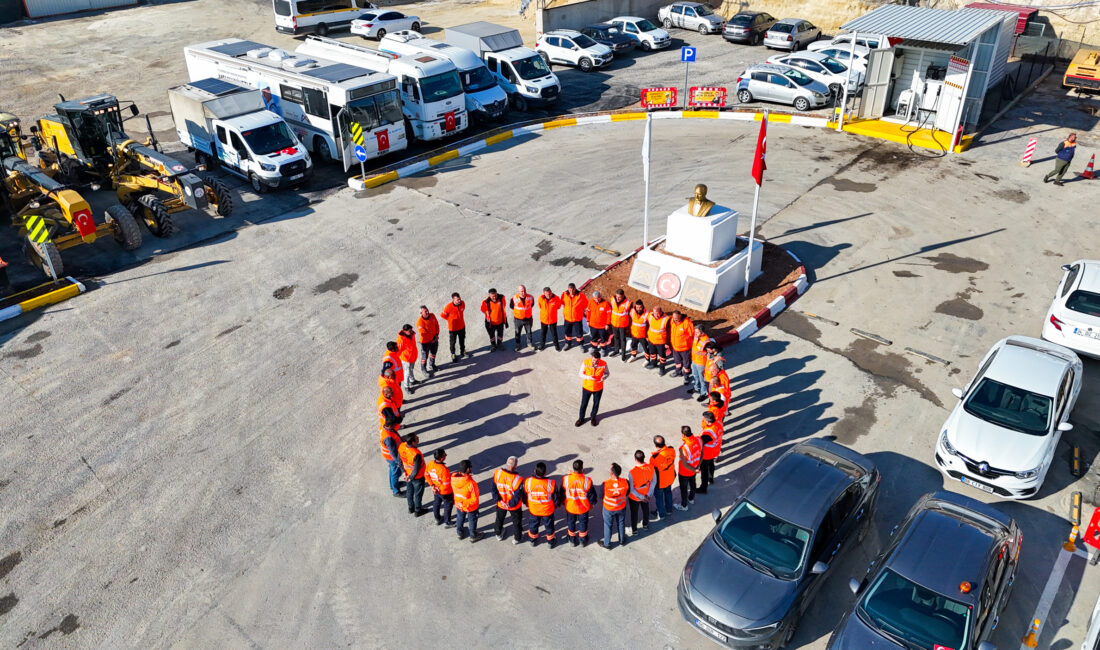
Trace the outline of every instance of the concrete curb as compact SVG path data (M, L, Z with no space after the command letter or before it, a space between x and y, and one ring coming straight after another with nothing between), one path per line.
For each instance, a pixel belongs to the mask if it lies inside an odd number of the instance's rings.
M718 344L724 347L745 340L767 324L797 300L809 288L810 284L804 266L795 255L783 249L786 254L799 263L799 275L794 284L786 289L782 295L778 296L752 318L746 321L733 330L715 339ZM583 291L595 280L642 250L643 246L640 246L633 251L621 257L607 267L584 282L577 290ZM650 242L650 247L664 240L663 236ZM745 236L737 239L746 240Z
M518 136L571 126L645 120L646 110L627 110L623 111L560 116L547 120L539 121L498 129L483 137L462 141L451 148L439 149L395 164L365 178L354 176L348 179L348 186L355 190L369 189L423 172L450 160L465 156ZM761 121L762 112L705 110L690 111L674 110L652 112L653 120L678 119L708 119L742 121ZM769 112L769 122L821 128L826 128L829 123L828 118L796 114Z
M85 292L86 288L84 284L71 277L62 278L69 284L61 286L57 289L36 297L25 300L0 310L0 322L8 320L39 308L60 302Z

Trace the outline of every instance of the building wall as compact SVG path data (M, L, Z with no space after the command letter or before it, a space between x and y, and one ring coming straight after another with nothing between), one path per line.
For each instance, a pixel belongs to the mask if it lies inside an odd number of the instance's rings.
M24 0L27 13L30 18L38 18L98 9L132 5L137 4L137 0Z
M550 30L567 28L574 29L600 22L619 16L637 16L649 18L657 24L656 15L659 8L672 2L672 0L583 0L579 2L563 4L548 2L546 7L541 11L535 12L536 32L540 34Z

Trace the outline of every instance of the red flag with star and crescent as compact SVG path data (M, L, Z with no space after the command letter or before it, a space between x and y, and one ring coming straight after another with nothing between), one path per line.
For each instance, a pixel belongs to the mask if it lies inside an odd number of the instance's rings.
M762 185L763 173L766 168L765 158L766 154L766 145L767 115L763 114L761 121L761 126L755 153L752 171L752 175L755 181L758 186Z

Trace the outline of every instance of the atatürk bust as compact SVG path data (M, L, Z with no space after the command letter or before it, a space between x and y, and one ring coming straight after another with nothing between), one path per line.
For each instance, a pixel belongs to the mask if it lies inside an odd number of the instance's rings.
M694 196L688 201L688 211L692 216L701 217L706 217L715 204L714 202L707 199L707 186L704 184L697 184L694 189Z

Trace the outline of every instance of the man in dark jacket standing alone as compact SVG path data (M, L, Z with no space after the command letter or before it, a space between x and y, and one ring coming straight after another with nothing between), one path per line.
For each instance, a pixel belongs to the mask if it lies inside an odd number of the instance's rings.
M1059 186L1063 185L1062 179L1070 164L1074 156L1076 147L1076 141L1077 137L1075 133L1070 133L1067 138L1056 147L1056 156L1054 169L1045 176L1043 180L1045 183L1050 181L1051 177L1055 177L1054 184Z

